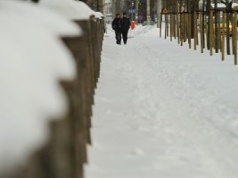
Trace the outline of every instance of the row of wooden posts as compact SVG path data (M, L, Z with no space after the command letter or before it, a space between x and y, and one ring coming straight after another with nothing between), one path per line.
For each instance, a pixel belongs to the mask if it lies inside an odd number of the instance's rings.
M88 20L79 20L75 21L83 30L83 36L75 37L62 37L63 41L72 53L75 59L77 67L77 78L73 81L62 81L60 82L66 93L68 100L69 109L67 115L59 120L50 123L50 137L46 145L33 153L24 167L22 167L9 176L12 178L84 178L84 166L87 162L87 145L91 144L90 128L92 127L91 121L92 113L92 106L94 103L94 95L100 72L100 66L102 46L104 30L104 24L103 19L97 19L93 16Z
M162 34L162 29L164 29L164 38L170 38L170 40L176 39L178 43L182 46L186 42L188 42L190 48L197 50L199 47L202 54L205 49L209 50L211 56L215 53L221 53L221 59L225 61L225 54L230 55L234 55L234 63L236 66L238 62L237 59L237 11L231 10L230 11L223 9L210 9L210 12L202 11L187 12L175 13L161 13L160 36L161 38Z

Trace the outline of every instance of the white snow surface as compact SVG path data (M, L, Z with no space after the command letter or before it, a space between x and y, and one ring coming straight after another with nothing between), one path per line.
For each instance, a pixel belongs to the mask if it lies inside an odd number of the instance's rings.
M59 35L72 33L74 35L81 30L76 29L74 25L66 24L65 28L57 31L55 27L48 25L48 19L54 20L54 17L41 16L46 18L45 23L41 17L36 17L38 12L35 8L25 4L22 2L23 11L19 2L12 2L0 1L0 26L1 30L0 37L0 46L1 50L0 57L0 104L1 108L0 113L0 175L5 171L11 171L26 160L31 153L41 146L49 136L48 129L49 120L55 118L60 118L65 115L68 107L65 95L59 84L59 80L72 80L76 75L75 62L71 54L59 38ZM55 14L55 22L60 19Z
M220 53L210 57L208 51L202 53L198 50L189 49L187 43L182 47L174 40L159 38L159 30L154 26L139 26L133 31L129 31L128 45L116 45L113 31L108 28L108 34L105 34L102 54L101 73L95 96L94 114L92 120L92 144L89 148L89 163L85 168L85 178L217 178L237 178L238 172L237 166L238 158L238 94L238 67L233 64L233 56L227 56L225 61L220 61Z
M39 5L46 7L59 13L63 15L71 20L77 20L82 19L82 20L86 19L86 20L90 18L93 15L95 15L95 11L92 10L88 5L81 1L67 0L40 0L39 3Z

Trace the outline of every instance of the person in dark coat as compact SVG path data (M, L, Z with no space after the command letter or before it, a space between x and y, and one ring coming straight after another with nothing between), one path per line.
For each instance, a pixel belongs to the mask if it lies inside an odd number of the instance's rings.
M123 16L121 20L121 26L122 36L124 44L127 44L128 35L128 31L130 27L130 21L125 12L124 11Z
M115 18L112 22L112 28L115 32L116 42L117 44L121 44L121 33L122 35L121 28L121 19L120 14L117 13Z

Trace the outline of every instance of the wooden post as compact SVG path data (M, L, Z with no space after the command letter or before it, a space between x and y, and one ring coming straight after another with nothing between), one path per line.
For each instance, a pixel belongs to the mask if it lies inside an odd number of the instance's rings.
M194 11L194 22L193 27L194 25L193 29L194 27L194 50L196 50L196 48L198 40L197 27L197 13L198 12Z
M217 18L218 12L216 8L217 4L215 1L215 10L212 12L216 14L214 16L215 20L214 18L214 23L212 24L213 26L214 31L213 35L214 39L214 43L215 53L218 53L218 29L219 29L218 25L220 25L218 22L218 16Z
M170 41L172 41L173 35L173 15L171 13L169 14L170 28L169 26L170 30Z
M147 14L147 25L150 25L150 20L151 22L150 15L150 0L145 1L147 2L146 5L147 9L146 7L147 10L146 12Z
M201 51L201 53L205 52L203 51L204 47L204 24L203 26L204 22L203 20L204 20L202 12L199 13L200 17L200 41L201 45L200 43Z
M227 54L230 55L230 31L229 27L230 23L230 12L227 12L226 18L227 16L226 21L226 40L227 50Z
M63 38L63 40L68 47L70 49L76 60L78 74L77 76L77 80L73 83L73 87L69 88L69 84L64 82L64 86L68 92L71 91L68 95L71 105L72 110L70 112L70 118L72 118L70 122L71 130L75 133L69 138L73 139L73 149L72 153L75 159L74 164L77 168L75 170L76 177L83 177L83 172L82 165L87 162L87 146L86 148L87 143L91 143L89 128L91 123L90 119L91 115L92 99L91 99L93 94L91 89L92 87L92 80L91 82L92 76L91 70L92 53L91 38L90 40L91 30L90 21L86 20L76 21L77 25L78 23L84 31L84 36L77 38Z
M96 51L94 50L97 48L95 40L96 37L94 37L93 32L95 27L93 26L94 22L93 18L92 16L90 20L85 20L75 21L84 31L84 35L86 36L88 43L87 42L88 48L88 52L87 50L88 57L87 64L86 62L87 68L87 86L88 94L91 98L92 96L91 103L93 103L93 97L92 97L95 92L94 90L96 81L95 66Z
M178 13L176 14L176 18L177 26L176 24L177 31L177 35L178 45L180 42L180 28L181 26L179 21L180 13Z
M238 64L237 55L238 57L237 52L238 52L237 47L237 11L235 11L234 14L233 20L234 18L233 22L234 32L233 30L234 45L234 64L237 65Z
M210 28L209 35L209 42L210 54L212 57L213 53L213 38L214 40L213 35L214 32L213 27L213 10L210 10L209 15L210 18L208 19L210 20L209 23Z
M191 20L191 13L189 12L187 17L188 21L187 29L188 33L188 39L189 49L191 49L191 31L192 27Z
M177 21L176 16L177 18L177 13L173 15L174 25L174 39L177 39Z
M217 40L217 51L218 53L220 49L221 51L221 21L220 17L221 15L221 11L217 11L217 21L218 25L217 34L216 33L217 37L216 36Z
M161 23L162 17L161 19L162 13L161 15L162 5L162 0L157 0L157 20L158 18L157 23L157 27L161 29Z
M71 110L73 121L70 123L73 125L75 134L75 146L78 153L75 154L81 158L80 163L87 162L86 145L89 141L88 128L88 121L89 117L88 110L89 105L91 105L90 100L90 96L88 92L88 78L89 78L87 70L88 66L87 65L87 61L89 60L88 51L87 38L85 35L77 39L73 38L63 38L63 40L68 47L71 51L74 56L75 56L78 74L77 75L77 79L74 83L72 90L70 94L68 94L68 97L72 97L70 99L72 103L72 112ZM66 85L67 83L63 85L68 91L69 85Z
M162 22L163 14L161 12L160 19L161 17L160 22L160 30L159 28L160 37L162 37Z
M167 38L168 32L168 14L165 14L165 40Z
M225 22L227 17L225 12L223 10L222 15L223 20L222 23L222 30L221 34L222 32L221 36L222 34L221 43L221 47L222 61L224 61L225 57Z
M204 38L203 43L204 41L203 46L204 50L205 49L207 44L207 49L209 49L209 21L208 23L206 19L206 15L203 11L203 25L204 33L203 40Z
M181 46L183 46L184 36L184 13L181 13L180 16L180 42Z
M76 143L75 141L77 136L76 131L78 126L74 125L75 120L81 120L79 110L76 110L76 103L78 102L79 98L76 99L74 98L76 82L75 81L71 82L66 81L62 81L61 83L67 95L68 100L69 110L67 116L61 120L52 122L51 129L51 133L50 150L52 158L52 164L54 177L59 178L69 177L72 178L76 176L76 160L77 156L81 156L86 154L86 149L80 148L83 153L76 153ZM83 158L81 157L79 165L82 166ZM80 174L84 174L81 171Z
M184 21L183 26L184 26L183 28L184 30L184 32L183 35L184 33L183 37L184 37L183 41L186 42L187 40L188 24L188 13L184 13L184 19L183 23Z

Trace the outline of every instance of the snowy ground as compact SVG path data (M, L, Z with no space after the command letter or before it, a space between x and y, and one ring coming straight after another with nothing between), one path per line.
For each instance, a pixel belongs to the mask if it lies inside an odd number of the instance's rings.
M154 26L146 27L138 26L134 31L130 31L128 44L119 46L115 44L114 34L109 28L104 40L101 69L101 75L96 93L94 110L92 134L93 146L89 148L89 164L85 170L86 178L237 178L238 172L238 107L238 67L233 65L232 56L228 56L226 61L222 62L218 53L211 58L207 50L203 55L199 51L189 50L187 45L180 47L175 40L171 42L159 37L158 29Z

